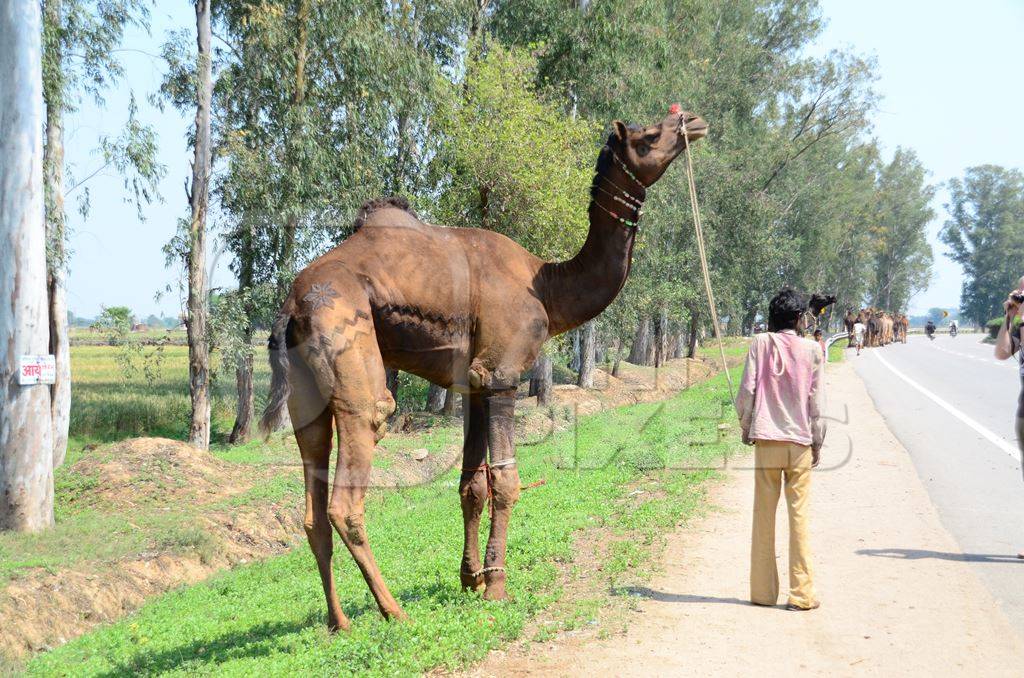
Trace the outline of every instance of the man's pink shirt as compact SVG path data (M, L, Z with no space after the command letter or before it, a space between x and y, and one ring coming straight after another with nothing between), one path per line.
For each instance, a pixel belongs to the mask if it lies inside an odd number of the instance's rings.
M752 440L786 441L818 448L823 443L826 427L823 415L825 400L824 371L825 356L817 342L799 337L792 329L776 333L768 332L755 335L747 355L743 376L737 397L736 408L745 437Z

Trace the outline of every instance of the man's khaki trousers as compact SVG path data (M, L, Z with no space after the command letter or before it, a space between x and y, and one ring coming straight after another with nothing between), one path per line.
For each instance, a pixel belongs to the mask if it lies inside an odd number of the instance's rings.
M790 545L789 550L790 585L789 604L801 607L810 607L816 602L808 540L808 523L807 510L811 476L812 452L810 447L788 442L756 440L755 445L755 484L751 560L751 602L764 605L776 605L779 592L779 582L775 551L775 523L777 506L784 479L789 518Z

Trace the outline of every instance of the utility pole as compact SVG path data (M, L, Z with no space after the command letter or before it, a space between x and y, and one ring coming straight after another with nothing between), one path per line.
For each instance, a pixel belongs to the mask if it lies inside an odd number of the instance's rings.
M43 139L44 118L41 59L41 21L39 0L4 0L0 5L0 382L0 530L35 532L53 525L53 438L49 382L53 367L52 356L48 356L49 330L43 174Z

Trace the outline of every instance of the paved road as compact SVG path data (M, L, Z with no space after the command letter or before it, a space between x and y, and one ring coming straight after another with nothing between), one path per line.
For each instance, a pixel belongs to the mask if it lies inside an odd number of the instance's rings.
M995 361L991 345L981 343L977 335L961 335L954 339L942 334L933 341L912 336L907 344L865 350L859 357L847 350L847 357L863 379L876 406L908 452L944 524L957 541L965 558L999 603L1018 632L1024 635L1024 562L1011 557L1024 548L1024 483L1013 425L1019 382L1015 361Z

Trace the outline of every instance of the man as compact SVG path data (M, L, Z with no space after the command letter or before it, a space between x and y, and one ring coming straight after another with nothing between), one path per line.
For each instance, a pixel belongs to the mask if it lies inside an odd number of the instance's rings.
M861 350L864 344L864 339L867 328L865 324L858 319L853 326L853 330L855 341L856 351L856 355L860 355Z
M1021 312L1022 300L1024 300L1024 276L1019 281L1017 289L1010 293L1004 304L1005 319L999 331L995 347L995 357L1000 360L1004 360L1018 354L1019 372L1022 388L1018 399L1015 428L1022 457L1022 470L1024 470L1024 352L1020 349L1024 343L1024 328L1018 326L1014 329L1014 321ZM1018 553L1018 558L1024 558L1024 551Z
M768 332L755 337L749 350L736 404L745 443L755 445L755 490L751 558L751 601L758 605L774 606L778 601L779 583L775 557L775 514L784 479L790 526L789 568L790 586L787 610L810 610L820 607L814 589L808 542L807 507L812 467L817 465L826 430L823 414L824 396L824 356L816 343L798 336L806 303L803 296L786 287L770 301Z
M814 340L820 347L823 355L825 355L827 361L827 346L823 338L823 333L821 329L815 329L813 336Z

